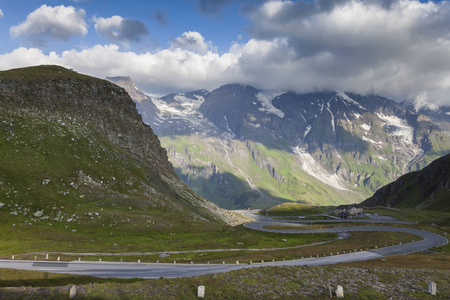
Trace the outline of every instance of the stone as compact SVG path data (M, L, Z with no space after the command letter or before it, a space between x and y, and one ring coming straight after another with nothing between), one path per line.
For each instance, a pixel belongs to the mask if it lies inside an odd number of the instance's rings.
M41 217L42 216L44 211L42 210L43 211L38 211L34 213L34 216L37 217Z
M0 208L2 208L5 204L5 203L0 202Z
M205 286L198 286L198 298L204 298L205 294Z
M435 294L436 296L436 283L432 282L430 282L429 285L429 293L434 296Z
M75 298L77 291L76 287L75 286L71 286L71 288L69 290L69 299L71 299Z
M343 287L340 285L338 285L336 291L335 290L336 294L336 297L339 298L344 298L344 294Z

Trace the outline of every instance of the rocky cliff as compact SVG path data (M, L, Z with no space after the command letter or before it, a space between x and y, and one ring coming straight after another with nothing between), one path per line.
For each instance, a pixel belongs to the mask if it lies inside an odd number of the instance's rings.
M176 175L164 149L150 127L143 123L134 103L124 89L107 81L90 77L56 66L41 66L0 72L1 141L0 148L0 199L5 209L14 214L22 214L36 220L44 218L70 219L71 212L76 212L78 207L89 203L109 209L116 205L150 214L155 211L187 221L196 221L237 223L237 217L219 208L190 190ZM33 217L29 214L34 211L42 212ZM161 217L161 222L169 221Z

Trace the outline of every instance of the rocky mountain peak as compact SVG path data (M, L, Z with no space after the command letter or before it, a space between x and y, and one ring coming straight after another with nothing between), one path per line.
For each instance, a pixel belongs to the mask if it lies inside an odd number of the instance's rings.
M450 150L450 138L429 118L411 111L395 101L376 95L359 95L347 92L333 91L302 94L291 92L272 92L262 91L248 85L228 84L207 93L192 92L180 94L171 94L160 99L152 99L161 111L160 118L153 127L169 151L170 158L176 167L177 173L185 182L210 199L228 208L252 205L292 201L336 204L348 201L358 202L370 196L381 186L410 171L420 169L434 159Z

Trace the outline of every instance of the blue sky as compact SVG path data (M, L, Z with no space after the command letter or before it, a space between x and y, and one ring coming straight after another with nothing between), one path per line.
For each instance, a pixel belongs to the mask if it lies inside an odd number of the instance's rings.
M291 90L299 93L323 90L340 90L361 93L376 93L398 100L415 99L418 106L450 105L450 1L382 0L174 0L167 1L153 0L120 1L102 0L0 0L0 70L42 64L57 64L100 78L123 75L130 76L146 93L159 95L171 92L180 92L203 88L211 90L227 83L249 84L261 89L276 90Z
M40 46L44 52L57 51L62 51L73 48L80 48L109 43L108 38L102 36L97 33L94 27L95 22L93 18L97 17L108 18L116 15L128 19L132 19L144 23L149 33L140 36L141 42L129 45L137 52L154 51L161 48L170 47L170 41L188 31L194 31L201 32L205 39L214 39L214 43L220 53L228 50L232 41L238 41L238 36L247 37L246 25L250 22L241 11L240 6L235 3L224 4L218 12L209 12L203 11L198 1L190 0L173 0L169 1L159 0L148 1L143 0L123 1L97 0L81 0L77 1L71 0L64 1L20 0L11 1L7 0L0 0L0 7L4 15L0 24L0 33L4 42L0 44L0 53L9 52L20 46L29 47ZM10 36L10 27L15 26L25 21L28 15L43 5L52 6L72 6L78 10L82 9L86 12L85 16L88 32L85 36L73 36L65 43L48 39L45 46L34 44L25 38L14 38Z

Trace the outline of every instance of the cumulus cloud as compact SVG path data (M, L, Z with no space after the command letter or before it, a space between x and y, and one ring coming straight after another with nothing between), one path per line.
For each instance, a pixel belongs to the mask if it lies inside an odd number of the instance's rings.
M88 32L86 23L84 19L86 12L82 9L78 9L78 10L71 6L66 7L62 5L53 7L45 5L45 4L29 14L24 22L10 28L10 34L13 38L20 37L24 37L29 38L32 42L41 46L45 45L46 39L49 38L56 40L66 41L71 37L75 35L85 36Z
M96 31L101 35L105 36L111 40L115 42L119 42L125 45L129 42L133 42L137 43L141 41L141 37L149 34L145 24L140 21L132 19L125 19L120 16L113 16L110 18L94 18L95 26Z
M212 89L224 84L234 82L249 84L261 89L290 90L303 93L324 90L342 90L360 93L375 93L398 100L415 99L417 106L434 107L430 103L448 106L450 90L450 1L444 1L440 3L397 0L336 1L322 0L318 1L270 1L251 13L253 38L244 43L234 42L227 53L218 54L199 32L187 32L173 40L171 48L141 54L121 51L118 45L99 45L85 49L46 54L37 49L22 48L0 56L0 69L39 64L58 64L101 78L108 76L130 75L145 92L161 94L205 88ZM293 13L307 9L308 13Z
M193 51L199 53L206 53L211 47L212 49L212 43L210 42L205 42L205 40L203 36L198 32L194 31L188 31L190 32L185 32L181 35L183 36L178 37L173 40L172 41L172 45L173 47L185 49Z
M130 51L121 51L118 45L97 45L88 49L64 51L60 54L53 52L47 55L42 50L34 48L19 48L9 53L0 55L0 70L43 64L54 64L72 68L79 72L102 78L109 76L129 75L144 91L157 94L163 94L175 91L187 91L200 88L213 89L225 83L236 82L244 79L236 75L237 54L227 54L221 55L211 52L201 54L179 48L171 48L152 53L137 54Z
M411 97L427 90L430 99L442 96L449 91L450 45L450 1L445 1L437 3L401 0L370 0L366 1L354 0L318 0L316 1L268 1L250 15L253 22L251 31L255 39L272 43L272 48L277 47L278 41L283 40L285 44L284 48L277 50L289 53L280 67L292 73L283 76L286 80L285 85L290 86L299 91L310 91L314 89L345 89L357 92L379 92L395 97ZM254 64L248 67L259 69ZM257 74L256 70L252 70L251 74Z

